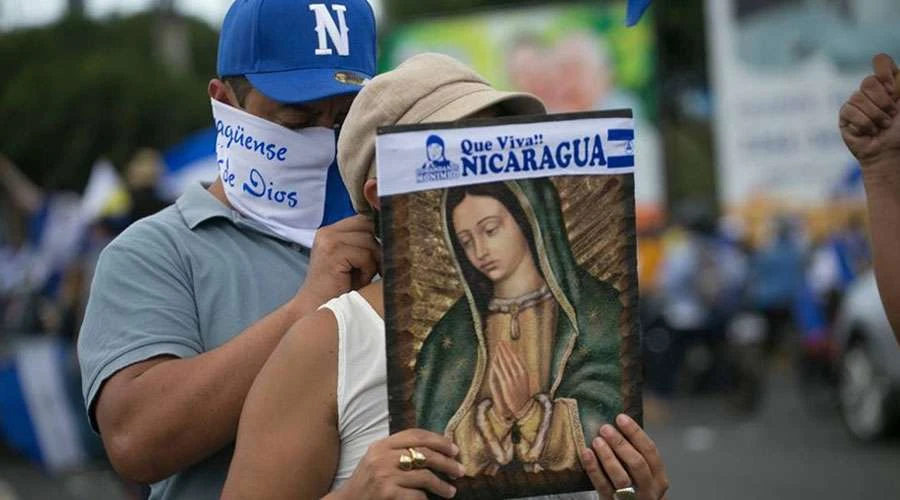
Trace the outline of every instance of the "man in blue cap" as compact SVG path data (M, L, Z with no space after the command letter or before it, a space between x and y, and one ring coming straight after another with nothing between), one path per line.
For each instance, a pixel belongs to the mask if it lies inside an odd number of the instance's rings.
M225 18L220 39L217 77L207 87L216 124L219 177L209 186L194 185L170 207L131 226L104 250L99 261L78 345L85 399L92 424L101 436L113 466L125 479L151 485L151 499L218 498L228 469L241 408L253 379L283 335L296 321L328 300L368 282L375 273L378 248L370 220L353 214L334 162L337 130L357 91L375 73L375 20L367 0L236 0Z

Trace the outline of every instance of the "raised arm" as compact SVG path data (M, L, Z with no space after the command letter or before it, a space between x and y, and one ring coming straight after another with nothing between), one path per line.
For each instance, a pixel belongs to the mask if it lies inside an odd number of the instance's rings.
M861 163L867 200L874 260L874 268L879 290L884 307L895 334L900 342L900 262L896 252L900 245L900 117L898 113L898 101L900 97L900 83L897 78L897 66L891 57L880 53L873 60L874 73L863 80L858 91L853 94L840 110L840 128L843 139L853 154Z
M44 194L40 188L29 179L4 155L0 152L0 183L5 189L10 197L18 208L29 213L37 212L40 207Z

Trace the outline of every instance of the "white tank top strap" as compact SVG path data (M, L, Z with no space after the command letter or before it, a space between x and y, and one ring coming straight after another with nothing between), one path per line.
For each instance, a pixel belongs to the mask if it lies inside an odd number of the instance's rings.
M371 443L388 436L388 408L387 404L385 339L384 322L368 302L358 293L353 291L331 300L322 307L329 309L335 316L338 329L338 357L336 393L339 431L341 439L340 459L332 488L336 488L344 481L350 477Z

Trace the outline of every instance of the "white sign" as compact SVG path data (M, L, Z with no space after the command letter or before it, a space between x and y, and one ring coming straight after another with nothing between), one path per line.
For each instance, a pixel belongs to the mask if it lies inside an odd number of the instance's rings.
M561 120L548 116L549 121L478 126L467 128L431 128L427 126L401 127L399 131L378 135L376 145L380 196L385 196L465 185L508 180L566 175L629 174L635 171L635 135L633 119L623 112L619 118L612 114L584 113L584 117Z
M717 143L720 198L726 206L739 206L755 198L811 204L824 202L854 161L840 138L837 122L839 108L869 72L870 58L880 50L900 55L900 3L896 0L849 0L845 2L806 1L706 0L709 50L711 54L716 98L715 131Z

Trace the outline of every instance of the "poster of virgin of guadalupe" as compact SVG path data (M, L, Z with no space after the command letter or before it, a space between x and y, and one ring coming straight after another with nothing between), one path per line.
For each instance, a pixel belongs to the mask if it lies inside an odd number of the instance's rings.
M580 466L579 455L600 428L622 411L641 420L639 345L634 216L634 131L629 111L493 119L442 125L388 127L380 131L377 143L379 164L409 165L407 174L379 178L385 258L385 296L391 433L414 427L445 434L458 445L466 476L456 481L457 498L509 498L592 489Z

